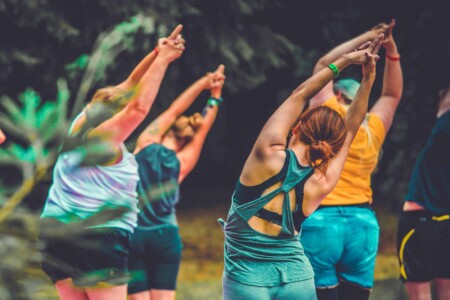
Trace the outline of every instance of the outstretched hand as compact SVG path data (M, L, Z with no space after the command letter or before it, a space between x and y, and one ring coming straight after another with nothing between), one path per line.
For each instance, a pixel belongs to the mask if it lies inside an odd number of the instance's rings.
M384 38L381 43L388 53L389 52L395 50L396 52L396 45L395 41L393 37L392 31L396 24L396 20L394 19L392 19L387 29L384 33Z
M379 56L377 55L381 45L381 41L383 40L384 36L385 35L381 34L371 42L367 42L362 45L354 50L354 52L349 53L345 55L349 60L351 64L365 64L368 60L369 57L373 56L373 57L376 62L379 58Z
M166 59L171 62L179 58L182 54L185 49L185 41L180 33L183 28L181 24L176 27L168 37L159 39L158 44L158 56L162 57Z
M207 87L210 91L212 96L216 98L220 98L221 96L222 90L225 80L226 76L224 74L225 66L221 63L216 70L212 73L208 73L206 74L208 82Z

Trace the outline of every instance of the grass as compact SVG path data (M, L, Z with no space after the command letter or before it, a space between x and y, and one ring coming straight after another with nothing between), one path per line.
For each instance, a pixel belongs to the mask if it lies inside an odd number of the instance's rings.
M222 205L192 209L180 209L178 213L179 218L180 232L184 244L183 257L178 278L177 299L188 300L192 299L199 300L206 299L210 300L221 299L221 280L223 269L223 233L216 219L220 217L225 219L229 206L229 202ZM395 235L397 223L397 216L392 213L377 209L377 214L381 229L379 253L377 257L375 272L375 281L387 283L386 288L390 291L402 289L398 279L398 265L395 247ZM34 299L44 299L49 300L58 299L54 288L46 277L41 271L37 269L26 273L30 276L42 278L43 284L33 288ZM375 286L371 299L400 299L397 295L392 298L386 298L386 293Z

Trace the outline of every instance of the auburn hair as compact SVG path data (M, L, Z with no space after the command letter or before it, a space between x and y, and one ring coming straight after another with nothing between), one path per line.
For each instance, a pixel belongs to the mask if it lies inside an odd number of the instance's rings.
M347 132L344 120L340 114L329 107L323 106L319 106L303 112L297 125L293 128L292 133L298 136L299 140L306 145L306 158L312 166L319 169L324 174L325 174L331 160L339 151L342 147L347 135Z

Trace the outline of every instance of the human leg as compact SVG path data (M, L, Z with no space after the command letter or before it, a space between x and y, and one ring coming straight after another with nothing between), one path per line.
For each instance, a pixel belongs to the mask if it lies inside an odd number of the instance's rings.
M344 222L345 238L343 255L337 265L338 276L340 280L340 284L338 288L338 293L341 299L345 299L350 295L354 295L352 299L368 299L373 284L374 270L379 238L379 227L375 214L371 208L367 207L347 206L349 207L341 206L345 223Z
M278 287L274 287L270 288L271 294L271 299L279 299L302 300L316 300L318 299L316 294L314 282L313 278L305 280L284 284Z
M340 259L343 250L342 221L342 217L340 211L334 206L329 208L322 208L313 213L302 225L301 240L302 245L315 273L315 283L318 299L328 300L329 299L337 299L337 293L335 289L339 282L336 272L336 264Z
M432 223L430 221L430 214L424 210L417 210L413 211L403 211L399 219L397 238L397 251L400 264L400 277L405 284L405 288L409 298L415 300L424 300L431 299L431 287L430 283L433 278L433 249L435 249L435 240L433 237Z
M74 286L72 278L65 278L67 279L60 280L55 283L55 286L57 290L59 296L61 300L87 300L89 299L84 289L79 287Z
M370 295L371 289L362 287L349 282L341 281L338 287L337 286L338 299L345 300L345 299L360 300L368 300Z
M148 300L152 299L151 296L150 291L146 290L147 291L139 292L131 294L128 295L128 300ZM129 291L128 292L129 294Z
M129 285L128 292L131 296L142 297L148 297L153 300L171 300L175 298L176 282L181 260L182 245L181 238L178 231L178 227L171 226L161 228L152 230L137 229L133 236L130 260L130 270L132 275L132 279Z
M437 299L439 300L443 300L450 299L450 279L438 278L437 277L434 281L435 283Z
M410 300L430 300L432 299L431 294L431 287L430 282L413 282L409 281L405 283L405 288L407 293Z
M89 300L122 300L126 299L127 295L127 286L126 284L124 285L112 286L98 287L86 288L86 292Z
M237 282L230 279L224 274L222 282L222 299L225 300L271 300L270 288L264 287L252 286Z

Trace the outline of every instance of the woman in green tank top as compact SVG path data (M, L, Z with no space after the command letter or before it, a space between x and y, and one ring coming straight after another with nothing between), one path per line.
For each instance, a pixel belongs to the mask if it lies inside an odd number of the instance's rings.
M305 255L299 241L299 227L294 225L295 218L302 220L311 214L319 205L321 201L335 186L342 170L350 145L367 112L368 98L375 76L375 62L378 58L377 53L382 35L370 43L366 43L353 52L344 55L300 85L281 105L265 124L242 170L228 216L227 223L221 220L225 235L225 268L223 278L223 299L253 299L257 300L274 299L316 299L311 265ZM312 108L301 114L309 100L335 77L339 76L339 71L352 64L363 64L363 78L357 94L345 117L345 122L339 114L325 106ZM249 199L243 199L241 190L249 191L264 185L268 181L272 182L259 195ZM285 140L292 128L292 136L288 144ZM279 177L280 170L287 174Z

